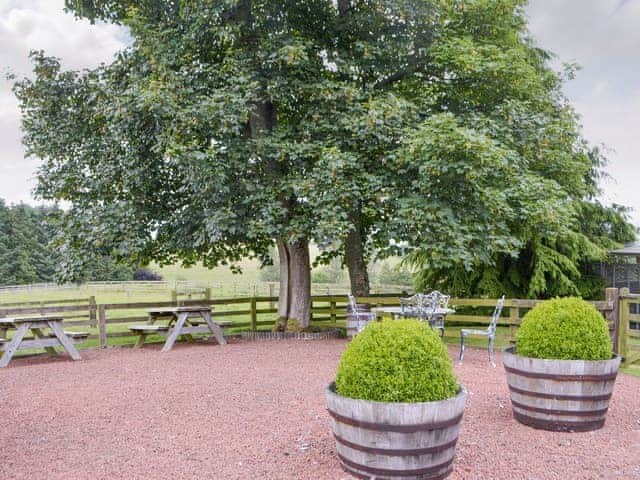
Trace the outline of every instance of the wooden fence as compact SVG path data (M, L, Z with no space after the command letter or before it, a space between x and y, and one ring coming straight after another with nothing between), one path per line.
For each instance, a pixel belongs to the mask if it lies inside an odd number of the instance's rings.
M617 351L624 359L627 365L635 363L640 361L640 329L632 329L631 326L640 324L640 314L631 312L638 312L640 308L640 294L630 294L627 288L621 289L619 307L619 334L617 338Z
M102 347L108 346L115 338L131 337L131 344L135 338L128 329L128 325L147 321L146 309L195 304L212 306L215 319L232 321L232 331L268 329L273 326L277 315L277 296L263 296L211 299L211 292L205 289L199 292L172 293L171 301L97 304L94 297L82 299L36 301L19 304L0 304L0 317L34 314L64 316L66 326L91 330L90 339L94 339ZM640 358L640 332L629 329L629 322L640 321L640 315L630 314L629 304L640 303L640 295L619 294L618 289L607 289L606 301L593 302L608 320L614 347L620 354L634 361ZM450 303L458 313L447 316L446 326L486 325L492 320L490 316L497 299L473 299L453 298ZM341 328L345 326L347 299L345 295L312 295L312 326ZM497 335L504 340L513 340L523 314L542 300L507 299L499 325L508 327L508 334ZM358 303L369 303L375 306L399 306L400 294L382 294L358 299Z
M450 305L458 312L446 316L446 326L463 326L472 324L487 325L491 322L491 315L498 299L476 298L471 299L465 298L451 298ZM498 325L509 327L509 333L505 335L496 334L497 338L510 341L515 340L515 333L525 313L543 300L531 299L505 299L504 307ZM590 302L601 312L607 320L613 345L617 345L618 317L618 289L606 289L606 300ZM382 298L376 297L357 298L358 303L369 303L379 306L399 306L399 296Z
M3 303L0 304L0 318L5 317L30 315L34 314L43 315L62 315L65 319L65 325L72 326L84 326L97 327L97 306L95 296L85 298L65 299Z

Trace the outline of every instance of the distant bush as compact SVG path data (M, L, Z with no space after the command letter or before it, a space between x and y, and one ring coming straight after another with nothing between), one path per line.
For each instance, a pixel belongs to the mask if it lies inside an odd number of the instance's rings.
M607 323L599 311L591 304L581 299L568 297L549 300L538 304L525 315L516 336L516 347L518 355L535 358L552 359L583 360L605 360L612 357L612 349Z
M375 322L371 323L348 344L341 358L336 379L336 390L338 394L351 398L387 402L424 402L441 400L455 396L457 392L457 385L449 355L445 346L436 333L426 323L408 319L402 320Z
M322 269L318 270L313 270L311 273L311 280L314 284L318 283L322 284L323 283L331 283L329 284L335 283L328 272Z
M376 275L376 283L380 285L406 285L408 286L413 284L413 275L411 271L398 265L394 267L385 262L382 265Z
M277 252L275 248L270 248L269 252L273 263L269 265L263 265L260 267L259 274L261 280L265 282L280 282L280 274L279 257Z
M322 269L311 271L311 277L312 283L329 284L336 284L341 282L344 276L342 272L337 273L327 268L320 268Z
M266 265L260 268L259 274L262 281L267 282L280 282L280 269L278 264L273 265Z
M146 268L139 268L134 272L133 279L135 281L159 281L163 280L162 276L159 274Z
M342 261L338 258L333 258L330 263L312 271L311 276L312 283L323 283L334 284L341 283L344 277L345 273L342 267Z

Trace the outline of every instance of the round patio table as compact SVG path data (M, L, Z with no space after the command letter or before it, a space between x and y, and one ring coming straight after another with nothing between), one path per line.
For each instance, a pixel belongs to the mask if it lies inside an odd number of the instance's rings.
M406 309L401 308L403 307L376 307L371 309L382 316L392 316L394 319L405 316ZM436 308L431 315L436 316L444 316L455 313L455 310L448 308Z
M455 313L455 310L448 308L437 308L433 310L428 309L430 316L428 321L431 328L438 329L441 337L444 336L444 327L446 315ZM424 321L428 319L421 317L419 314L411 315L406 308L399 307L376 307L371 310L382 316L390 316L394 319L402 318L406 317L411 318L419 318Z

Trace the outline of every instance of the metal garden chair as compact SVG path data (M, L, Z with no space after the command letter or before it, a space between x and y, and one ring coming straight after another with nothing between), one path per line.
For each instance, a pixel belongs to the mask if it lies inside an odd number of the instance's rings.
M479 335L488 337L488 350L489 360L492 366L496 367L493 358L493 353L497 322L500 317L504 304L505 298L504 294L498 301L494 310L490 324L486 330L472 329L461 329L460 333L461 335L461 346L459 360L461 362L463 361L465 345L465 340L468 335Z
M438 312L438 310L447 308L451 297L438 291L433 291L427 294L418 293L410 297L400 299L401 309L401 313L403 317L415 317L422 321L427 321L432 328L438 328L442 337L444 333L444 323L446 315Z
M376 321L376 312L371 312L361 311L358 306L356 302L355 296L350 293L348 295L351 312L356 318L356 333L360 332L372 321Z
M422 308L424 294L419 293L410 297L400 298L401 316L405 318L411 318L415 317L419 318Z
M438 291L433 291L424 296L423 303L424 314L425 320L427 320L432 328L436 328L440 330L440 337L444 336L444 326L446 314L437 311L447 309L451 297L450 295L446 295Z

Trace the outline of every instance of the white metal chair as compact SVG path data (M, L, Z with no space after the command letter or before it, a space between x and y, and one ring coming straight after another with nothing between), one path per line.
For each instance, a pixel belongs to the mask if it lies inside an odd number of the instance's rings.
M451 297L450 295L446 295L438 291L433 291L424 296L423 302L424 316L432 328L436 328L440 330L440 336L444 337L444 326L446 314L442 313L438 313L438 310L443 310L447 308Z
M492 366L496 367L493 358L493 354L497 322L500 317L504 305L505 297L504 294L498 301L494 310L491 321L487 329L483 330L475 329L461 329L460 333L461 335L461 346L459 360L461 362L463 361L465 345L465 340L468 335L479 335L488 337L488 350L489 360Z
M356 333L360 332L372 321L376 321L376 312L361 311L356 301L355 296L350 293L348 295L351 312L356 318Z
M400 299L401 313L402 317L415 317L422 321L427 321L431 327L439 329L442 337L444 334L444 324L446 315L438 312L439 309L447 309L451 297L438 291L433 291L428 294L418 293L410 297Z
M408 297L400 297L400 303L401 311L400 315L405 318L419 318L423 303L424 294L418 293L412 296Z

